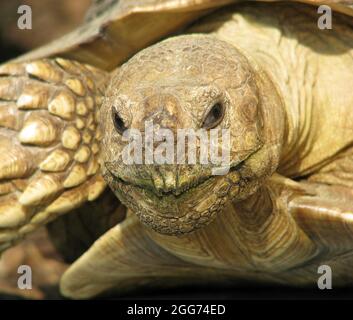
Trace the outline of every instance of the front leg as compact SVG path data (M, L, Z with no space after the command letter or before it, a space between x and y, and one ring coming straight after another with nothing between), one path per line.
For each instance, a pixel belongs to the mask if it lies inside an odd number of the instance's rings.
M293 284L296 286L309 285L316 285L318 277L318 268L323 265L327 265L331 268L333 277L333 284L335 287L344 286L351 286L353 283L353 276L351 270L353 263L353 221L352 217L353 203L353 190L346 184L337 184L321 183L317 182L313 179L309 178L309 180L303 180L298 183L292 182L301 188L305 192L300 192L291 196L288 205L288 211L297 224L298 228L303 231L315 247L315 254L305 264L289 270L278 275L278 279L286 283ZM282 185L284 180L291 181L288 179L282 180L282 183L278 181Z
M189 283L229 282L235 284L242 280L254 280L258 282L287 284L296 286L315 284L318 278L317 267L329 261L337 272L337 282L347 276L347 267L353 259L348 253L353 249L353 229L349 212L353 202L352 193L349 189L311 183L306 181L296 182L276 174L270 178L258 192L246 200L236 204L228 203L224 211L220 213L214 222L199 230L181 237L161 235L143 228L134 214L130 213L127 219L104 234L64 275L61 282L61 289L64 295L75 298L83 298L92 297L113 289L120 293L147 284L166 287ZM343 260L337 260L341 255Z
M242 241L247 243L247 248L251 253L253 261L264 262L274 271L297 269L314 264L320 265L329 260L336 259L340 256L349 253L353 250L353 226L352 222L353 196L352 189L347 187L314 182L308 180L294 181L275 173L267 182L258 193L246 200L235 205L237 230L242 236ZM270 252L276 253L271 258Z
M21 241L24 237L58 217L75 209L87 202L97 199L106 186L99 169L100 142L102 138L102 132L98 127L98 114L102 100L102 94L109 77L106 72L72 61L57 58L37 60L26 63L9 63L0 66L0 253Z
M282 210L287 203L287 198L283 192L279 202L273 211L272 202L267 202L260 198L260 202L255 202L251 199L241 205L228 205L225 212L220 213L216 221L204 228L195 232L181 236L168 236L159 234L145 228L141 225L134 213L130 212L126 220L112 228L105 234L80 258L74 263L64 275L61 282L61 290L64 295L73 298L89 298L108 291L114 290L118 293L122 293L140 286L146 285L161 286L165 287L185 284L206 283L214 282L235 284L242 280L254 279L260 281L269 281L273 280L271 275L259 274L259 269L264 271L272 268L289 261L284 253L291 251L292 257L296 263L306 259L313 251L313 244L302 231L298 230L294 220L288 221L288 212ZM248 216L248 208L259 206L265 216L274 214L274 218L264 226L259 226L257 235L238 229L243 227L242 218L239 211L241 207L243 217ZM276 190L279 193L283 186L277 188L272 186L269 200L274 199ZM304 192L295 182L291 186L297 193ZM270 236L277 231L278 242L273 242ZM277 259L270 259L268 255L275 252ZM246 238L245 233L251 237ZM253 242L256 237L258 242Z
M78 299L90 298L106 292L113 291L119 294L143 286L149 285L167 287L174 287L178 285L213 281L219 282L226 278L225 275L217 274L217 269L198 267L183 261L169 253L151 240L146 231L137 218L134 213L129 212L125 220L111 229L95 242L92 247L71 266L61 279L61 293L68 297Z

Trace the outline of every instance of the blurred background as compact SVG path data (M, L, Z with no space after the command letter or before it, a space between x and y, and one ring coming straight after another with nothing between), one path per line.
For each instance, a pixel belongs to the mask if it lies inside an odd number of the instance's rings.
M0 63L8 60L32 49L47 43L52 40L57 38L72 30L76 27L84 20L88 8L92 0L0 0ZM29 5L32 9L32 30L22 30L17 27L17 21L20 16L17 12L20 5Z

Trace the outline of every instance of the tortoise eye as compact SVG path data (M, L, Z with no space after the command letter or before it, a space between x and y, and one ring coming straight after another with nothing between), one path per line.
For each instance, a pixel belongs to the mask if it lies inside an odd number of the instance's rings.
M210 129L215 127L222 121L224 114L224 108L222 104L220 103L216 103L211 109L208 113L203 123L202 127L206 129Z
M122 135L125 130L127 130L126 126L125 126L124 122L120 116L115 108L112 108L112 118L114 126L118 133Z

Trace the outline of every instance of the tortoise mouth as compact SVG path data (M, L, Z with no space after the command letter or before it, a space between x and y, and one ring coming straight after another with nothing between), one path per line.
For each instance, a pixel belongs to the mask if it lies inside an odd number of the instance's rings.
M148 185L143 185L127 181L115 175L109 171L112 175L114 180L121 184L135 188L146 193L150 194L159 199L167 198L173 198L176 200L182 198L186 193L191 192L196 189L210 180L215 179L215 176L211 176L203 177L194 181L193 181L186 185L182 187L180 187L166 191L160 190Z
M192 232L205 226L214 220L217 214L221 212L225 204L229 199L238 198L246 191L247 179L242 177L243 166L246 165L248 158L256 152L251 152L231 166L227 174L217 176L210 174L206 175L205 173L197 175L198 171L191 172L190 177L196 177L196 179L189 178L188 174L184 174L184 178L188 178L188 183L178 188L174 188L167 191L162 191L155 188L153 184L141 184L138 179L134 180L130 176L125 179L117 174L123 171L112 163L105 163L103 173L105 179L113 191L124 205L125 205L134 212L142 223L156 232L167 235L182 235Z
M167 192L160 192L153 188L147 188L143 186L136 184L131 183L123 180L118 177L114 176L113 178L116 183L120 184L121 189L127 188L135 194L137 193L145 196L145 200L147 198L151 199L156 206L160 208L162 212L155 210L153 213L153 215L161 219L165 219L184 218L189 212L185 210L180 210L178 203L185 201L191 196L193 192L197 192L198 188L207 188L207 186L215 184L216 180L214 176L211 176L195 183L182 189L180 188L177 190L171 190ZM162 203L174 203L175 205L174 210L166 211L158 206Z
M152 195L158 199L162 199L166 197L174 198L176 200L182 198L185 194L190 193L196 190L201 186L214 180L214 181L223 178L232 173L241 169L245 162L253 153L252 153L232 165L226 175L214 175L210 174L197 176L193 179L189 179L184 183L174 188L169 188L168 190L164 190L156 187L151 179L152 183L141 183L137 180L123 178L120 174L117 174L116 170L112 169L109 163L105 163L105 168L110 174L112 178L118 183L135 188L144 192Z
M211 176L203 181L189 187L178 195L174 195L172 191L168 192L163 195L158 195L154 192L139 185L130 183L113 176L109 184L120 200L137 215L139 219L145 226L150 228L154 231L166 235L183 235L194 231L210 223L221 210L228 197L227 191L222 194L218 192L214 191L212 201L208 201L211 197L213 190L219 190L220 181L222 177L217 177Z

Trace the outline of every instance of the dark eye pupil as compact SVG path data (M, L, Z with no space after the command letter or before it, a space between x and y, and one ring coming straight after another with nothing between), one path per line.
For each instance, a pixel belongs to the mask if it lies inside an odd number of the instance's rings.
M113 108L112 109L112 117L114 125L117 131L121 134L123 134L124 131L127 130L124 123L122 119L119 115L117 111Z
M212 116L216 119L218 119L221 115L221 108L220 104L216 104L212 109L211 112L212 110Z
M203 128L209 129L213 128L219 124L223 118L224 113L223 106L221 103L216 103L209 112L206 117L203 124Z

